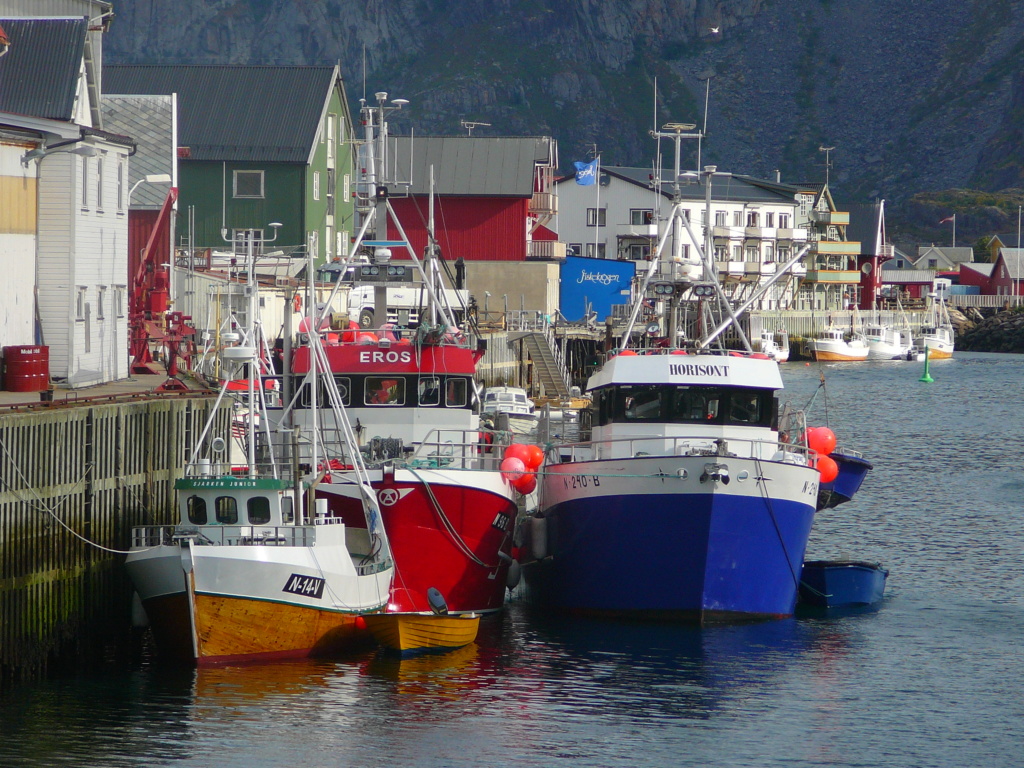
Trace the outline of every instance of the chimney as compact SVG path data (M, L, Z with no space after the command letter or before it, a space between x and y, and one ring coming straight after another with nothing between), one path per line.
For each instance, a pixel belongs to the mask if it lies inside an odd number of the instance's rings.
M781 172L778 168L775 171L775 179L776 183L781 183Z

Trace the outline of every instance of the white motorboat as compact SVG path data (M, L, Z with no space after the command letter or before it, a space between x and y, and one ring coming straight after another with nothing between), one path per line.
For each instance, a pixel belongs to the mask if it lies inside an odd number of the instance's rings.
M909 359L908 355L914 346L912 334L909 328L898 328L880 323L873 323L865 326L864 339L868 347L868 359L877 360L898 360Z
M813 357L817 361L839 362L844 361L862 361L867 359L869 354L869 348L864 338L861 334L852 331L848 333L839 328L828 326L818 336L808 342L808 347Z

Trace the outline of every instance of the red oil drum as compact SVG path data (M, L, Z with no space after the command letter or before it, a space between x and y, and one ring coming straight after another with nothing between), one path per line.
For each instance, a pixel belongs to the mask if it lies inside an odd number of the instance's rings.
M38 346L25 345L21 346L3 346L4 386L7 392L31 392L47 390L49 386L49 359L47 346Z

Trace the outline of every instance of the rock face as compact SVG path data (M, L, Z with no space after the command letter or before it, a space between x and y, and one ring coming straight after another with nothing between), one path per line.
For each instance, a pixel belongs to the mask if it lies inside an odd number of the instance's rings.
M1024 308L1012 308L998 313L993 316L957 333L957 348L967 351L1024 353Z
M727 169L770 178L779 169L783 180L823 180L826 156L818 147L832 145L830 182L841 200L855 202L882 196L893 202L919 191L974 186L991 189L1024 185L1024 147L1020 126L1024 111L1024 4L1007 0L843 0L474 0L316 0L120 0L105 50L109 63L321 64L340 60L351 100L380 89L412 100L397 127L438 134L460 134L460 119L488 122L473 135L550 134L559 139L565 168L595 145L607 164L648 166L657 150L647 131L670 120L703 124L706 83L711 82L703 160ZM696 147L689 146L683 167L696 165Z

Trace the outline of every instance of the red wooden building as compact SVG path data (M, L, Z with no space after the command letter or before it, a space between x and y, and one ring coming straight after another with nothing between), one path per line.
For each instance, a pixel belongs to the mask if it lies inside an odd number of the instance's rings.
M398 138L392 149L394 166L410 183L388 186L389 197L405 235L418 255L426 248L431 174L433 168L435 233L443 258L473 261L517 261L559 258L558 243L550 239L545 226L557 211L552 187L557 163L557 144L551 137L497 138L459 137ZM388 220L388 239L397 240L403 236L393 221ZM407 258L406 254L396 251L395 258Z

